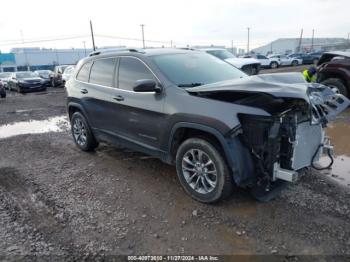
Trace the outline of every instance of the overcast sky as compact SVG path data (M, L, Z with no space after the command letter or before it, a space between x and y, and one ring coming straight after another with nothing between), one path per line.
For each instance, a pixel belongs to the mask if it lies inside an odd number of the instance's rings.
M141 39L141 29L140 24L145 24L145 33L146 45L151 46L170 45L171 39L176 46L194 45L198 44L207 45L213 44L231 46L231 39L236 47L246 48L247 38L247 27L251 27L251 47L258 47L278 38L287 37L299 37L301 28L304 28L304 37L311 37L312 29L315 28L315 37L346 37L350 29L350 21L349 16L350 0L203 0L199 1L191 0L148 0L142 1L124 0L120 1L112 0L85 1L81 0L60 0L56 1L34 0L29 1L5 0L2 4L2 10L0 18L0 48L3 52L7 51L12 47L31 47L74 48L83 47L83 41L86 41L86 46L91 48L91 41L89 37L89 20L92 19L93 23L97 46L125 45L130 46L142 46L142 42L113 38L114 37ZM23 34L24 42L40 40L46 40L67 37L78 37L71 40L50 41L38 43L29 43L21 44ZM148 40L162 41L160 43L148 42Z

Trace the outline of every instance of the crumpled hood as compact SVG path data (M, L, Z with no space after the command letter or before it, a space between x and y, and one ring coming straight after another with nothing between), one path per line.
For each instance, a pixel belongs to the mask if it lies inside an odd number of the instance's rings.
M252 58L227 58L229 59L225 59L225 61L233 65L238 68L242 68L244 65L255 64L261 64L259 60Z
M336 94L330 87L315 83L307 83L303 78L302 73L282 73L280 74L270 74L246 77L232 80L215 83L186 89L189 93L197 94L197 95L214 92L229 92L264 93L279 98L290 98L301 99L307 102L312 110L313 120L315 122L319 122L326 123L335 119L338 114L346 109L350 104L350 100L341 94Z
M202 92L217 92L230 91L243 92L264 93L269 94L275 97L288 98L295 98L302 99L309 102L309 98L307 92L308 87L310 84L305 81L301 73L282 73L280 74L276 73L274 74L258 75L241 78L220 82L214 83L186 89L189 93Z

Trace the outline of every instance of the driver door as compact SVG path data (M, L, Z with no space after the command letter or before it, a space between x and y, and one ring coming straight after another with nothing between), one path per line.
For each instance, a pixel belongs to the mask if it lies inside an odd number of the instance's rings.
M117 118L121 121L115 124L115 128L118 129L118 133L127 139L137 143L143 144L155 148L159 148L159 143L161 131L163 129L165 116L163 112L164 96L164 89L162 93L148 92L133 92L133 86L137 80L148 79L155 80L160 86L160 82L144 62L135 57L128 56L120 56L117 71L117 82L116 95L118 98L115 102L118 109L115 113L121 115Z

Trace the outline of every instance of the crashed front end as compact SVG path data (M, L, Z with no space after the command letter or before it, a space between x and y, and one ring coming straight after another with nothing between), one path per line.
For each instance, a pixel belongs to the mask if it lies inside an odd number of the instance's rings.
M330 164L332 160L333 149L329 139L325 135L324 129L329 121L334 120L337 115L348 107L350 103L348 99L340 94L336 94L329 88L325 86L317 84L310 84L307 89L308 100L282 98L280 107L269 106L275 109L270 111L271 116L261 116L245 114L240 114L239 117L241 124L241 132L240 137L244 145L250 149L255 165L255 187L259 189L260 194L264 191L270 191L274 183L279 180L291 182L297 181L301 170L307 167L314 166L314 163L318 161L322 153L326 153L330 158ZM275 98L270 101L264 101L268 103L276 103ZM260 103L256 100L257 105Z
M229 156L236 163L233 169L234 181L240 186L252 188L252 192L258 199L273 198L273 194L269 196L267 192L271 192L283 185L285 181L292 182L296 181L303 169L312 166L318 168L314 165L324 152L332 159L333 149L329 140L325 135L324 129L329 121L334 120L338 114L347 108L350 103L349 99L340 94L336 94L328 87L323 85L306 83L300 73L283 73L279 74L262 75L224 82L188 89L191 94L207 98L235 104L244 107L236 110L236 114L240 124L231 131L229 138L230 151ZM261 109L263 113L256 114L252 109Z

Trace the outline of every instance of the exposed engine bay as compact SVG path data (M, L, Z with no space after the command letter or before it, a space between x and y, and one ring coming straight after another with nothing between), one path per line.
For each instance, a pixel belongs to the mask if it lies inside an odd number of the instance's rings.
M336 94L328 87L318 84L307 84L301 79L298 84L290 84L290 82L297 81L300 74L293 74L278 74L253 77L259 82L258 78L265 78L262 86L266 86L266 79L271 81L265 92L261 85L252 86L250 82L244 87L244 80L240 82L241 87L235 86L230 88L224 83L222 89L218 88L209 91L210 88L198 89L197 95L208 98L261 109L267 112L270 116L265 116L242 113L237 113L241 125L239 129L238 136L244 146L248 148L254 163L254 175L250 176L250 184L256 187L260 187L269 192L271 186L278 180L293 182L298 179L300 170L311 166L318 168L313 164L318 161L323 152L330 157L330 166L333 161L332 157L333 149L325 134L324 129L329 121L335 120L336 116L350 105L350 100L340 94ZM271 82L275 76L277 82Z

